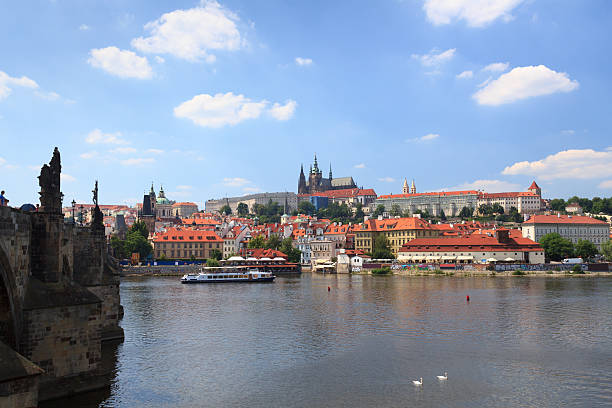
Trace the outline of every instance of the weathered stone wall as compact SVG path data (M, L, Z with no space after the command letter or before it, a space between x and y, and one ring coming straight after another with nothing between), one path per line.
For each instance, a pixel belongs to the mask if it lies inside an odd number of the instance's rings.
M33 408L38 406L38 391L39 377L36 376L18 379L10 382L0 383L0 407L14 407Z
M57 377L71 376L96 369L101 359L100 336L101 330L100 303L85 304L24 311L24 316L26 325L22 340L23 347L22 354L45 371L42 381L45 382Z

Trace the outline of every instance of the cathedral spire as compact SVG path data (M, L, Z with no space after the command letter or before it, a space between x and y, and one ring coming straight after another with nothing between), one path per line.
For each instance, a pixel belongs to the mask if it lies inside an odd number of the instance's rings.
M330 182L333 178L332 173L332 168L331 163L330 161L329 177Z
M318 167L318 163L316 153L314 155L314 162L313 169L315 173L319 173L320 172Z
M409 189L406 177L403 184L402 193L403 194L407 194L409 193Z
M416 188L414 179L413 179L411 184L410 191L411 194L416 194Z

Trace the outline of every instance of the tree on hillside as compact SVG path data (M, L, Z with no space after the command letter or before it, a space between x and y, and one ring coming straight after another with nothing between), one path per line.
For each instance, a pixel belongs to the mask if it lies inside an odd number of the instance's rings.
M279 248L281 244L281 240L278 235L274 234L270 235L269 239L265 241L264 247L270 249L275 249L275 250Z
M544 249L546 258L553 261L560 261L565 258L569 258L573 256L574 250L572 242L567 239L563 238L560 234L556 233L550 233L545 235L541 238L539 242Z
M478 207L478 212L482 215L490 215L494 212L492 206L488 204L483 204Z
M441 221L446 221L447 219L447 218L443 209L441 209L440 214L439 216Z
M564 199L554 199L550 201L550 206L552 210L557 211L565 211L566 204Z
M248 205L245 203L242 202L238 204L237 209L237 214L241 216L245 216L248 215L249 212Z
M232 211L230 206L226 204L227 205L223 205L219 210L219 213L222 214L228 215L232 214Z
M497 214L504 214L504 209L500 204L496 203L492 205L492 213Z
M250 239L248 243L248 248L252 249L255 248L265 248L266 241L263 235L258 236Z
M612 261L612 240L608 240L601 245L601 252L604 257L607 261Z
M301 260L301 252L299 249L292 247L292 240L290 237L284 239L281 244L279 250L288 256L288 261L294 263L299 263Z
M116 255L122 258L129 258L132 253L139 253L141 259L145 259L153 250L152 246L148 240L149 233L145 223L141 221L137 221L131 226L126 235L126 239L122 240L115 236L111 237L111 245L114 250Z
M597 248L591 241L580 239L576 244L574 250L575 255L581 258L586 261L594 257L598 252Z
M511 206L511 207L508 214L513 222L518 223L519 223L522 221L522 217L517 208L513 206Z
M389 243L385 235L379 234L375 237L373 246L372 257L374 259L394 259L395 257L391 251Z
M398 205L400 204L393 204L391 208L390 214L393 216L401 216L402 212L401 207Z
M372 214L372 218L376 218L381 215L385 212L385 207L383 204L379 204L376 208Z
M468 218L472 217L473 213L473 209L470 207L464 206L460 212L459 215L461 218Z
M148 239L149 233L148 229L144 221L137 221L132 224L132 225L129 230L129 231L136 232L140 233L145 239Z
M309 201L301 201L298 205L298 213L309 215L313 215L316 211L316 207Z
M353 221L356 223L362 223L365 215L363 211L363 206L361 203L357 203L355 207L355 212L353 216Z

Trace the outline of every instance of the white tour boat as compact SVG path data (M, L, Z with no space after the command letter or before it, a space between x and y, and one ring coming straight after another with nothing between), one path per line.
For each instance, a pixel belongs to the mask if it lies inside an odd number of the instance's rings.
M233 268L206 268L207 272L201 272L197 274L185 274L181 279L181 283L209 283L232 282L245 282L249 283L262 282L272 282L276 277L270 272L266 272L255 269Z

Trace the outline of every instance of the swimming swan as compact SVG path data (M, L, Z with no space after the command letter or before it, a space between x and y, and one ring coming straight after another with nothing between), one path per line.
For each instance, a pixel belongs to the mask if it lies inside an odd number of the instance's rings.
M418 380L413 380L413 384L417 386L421 386L423 382L423 380L421 376L420 381Z
M448 376L446 371L443 376L439 375L437 376L438 380L447 380Z

